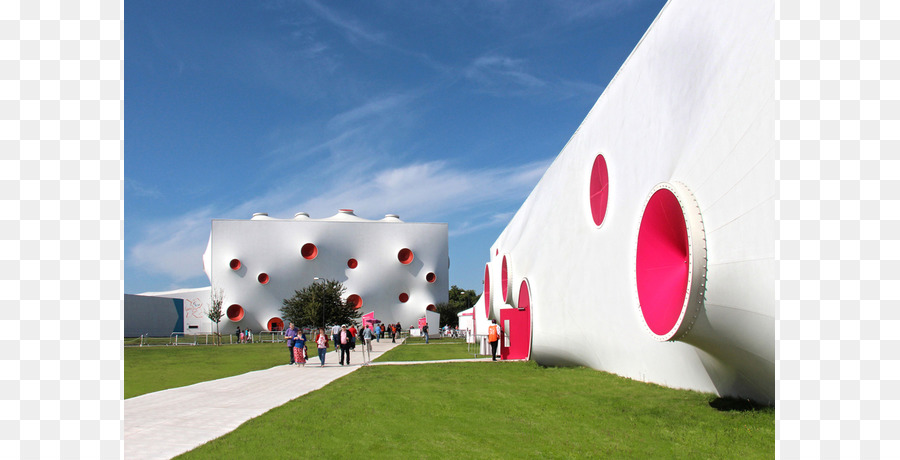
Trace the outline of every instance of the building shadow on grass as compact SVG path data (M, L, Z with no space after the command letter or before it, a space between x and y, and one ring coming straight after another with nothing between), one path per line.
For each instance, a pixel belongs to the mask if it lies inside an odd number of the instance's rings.
M744 412L773 410L773 406L761 404L750 400L731 397L720 397L714 399L709 402L709 405L719 411L725 411Z

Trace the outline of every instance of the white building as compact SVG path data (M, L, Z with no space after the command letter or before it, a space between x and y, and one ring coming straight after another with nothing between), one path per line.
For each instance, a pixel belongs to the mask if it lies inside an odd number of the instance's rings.
M420 318L426 317L431 330L437 331L439 318L435 305L448 300L448 232L446 223L406 223L393 214L378 220L369 220L356 216L350 209L342 209L337 215L315 220L300 212L290 219L277 219L260 212L248 220L213 219L208 247L203 257L205 271L213 289L223 289L225 317L220 325L226 331L236 329L269 330L285 328L280 310L283 300L292 297L296 291L313 283L316 278L338 280L346 287L345 300L355 305L362 313L375 312L375 319L388 323L400 322L404 329L417 325Z
M775 395L775 199L774 160L777 154L775 127L775 1L731 1L675 0L668 2L575 133L493 245L484 275L484 315L498 321L506 332L501 353L505 358L529 358L546 365L583 365L644 381L773 403Z

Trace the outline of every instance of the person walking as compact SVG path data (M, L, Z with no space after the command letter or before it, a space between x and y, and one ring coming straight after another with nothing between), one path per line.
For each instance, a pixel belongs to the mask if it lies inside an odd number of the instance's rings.
M295 364L293 348L295 338L297 334L297 330L291 321L287 330L285 330L284 336L286 341L289 353L290 360L289 364L291 365Z
M320 367L324 367L325 361L325 356L327 351L328 343L328 339L325 333L324 328L320 328L316 337L317 350L319 358L321 363Z
M306 360L305 351L305 347L307 338L304 332L300 330L294 341L294 359L296 363L302 366L305 366Z
M376 341L380 343L381 325L379 324L375 324L374 331L374 333Z
M356 341L358 335L358 331L352 323L347 330L351 335L350 340L351 350L355 351Z
M338 341L339 339L341 353L340 358L340 363L343 367L345 360L346 355L346 364L349 365L350 363L350 339L351 335L347 329L346 325L341 326L341 331L338 336Z
M363 345L362 349L363 353L363 366L367 365L371 362L371 358L372 346L371 342L374 335L373 329L369 326L364 328L362 334Z
M422 328L422 331L425 339L425 343L428 344L429 342L428 327L427 323L425 323Z
M249 328L245 330L246 339L247 343L252 343L253 336L252 332Z
M339 352L340 348L340 340L341 326L339 325L334 325L332 328L332 338L334 343L335 351L335 352Z
M488 329L488 339L490 344L492 356L492 361L497 361L496 357L498 344L501 332L501 329L494 319L491 324Z

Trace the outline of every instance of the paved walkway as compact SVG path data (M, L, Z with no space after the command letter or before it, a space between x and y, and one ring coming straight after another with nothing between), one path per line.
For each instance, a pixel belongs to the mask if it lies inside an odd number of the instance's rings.
M169 459L234 430L241 424L287 402L321 387L360 368L362 357L361 346L351 353L352 366L339 366L339 354L333 351L327 352L325 368L319 367L319 357L314 355L304 367L285 365L235 376L147 394L125 400L125 458L131 460L156 459ZM372 360L401 343L383 340L373 343Z

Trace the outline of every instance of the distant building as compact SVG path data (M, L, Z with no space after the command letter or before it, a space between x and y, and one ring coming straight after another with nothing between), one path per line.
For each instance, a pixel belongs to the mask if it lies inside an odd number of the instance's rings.
M286 326L280 312L283 300L292 297L295 292L313 283L316 278L337 280L347 288L344 299L364 313L374 312L376 319L386 323L400 323L406 329L425 316L434 331L438 329L439 315L436 311L436 304L448 301L448 275L449 269L448 232L447 223L410 223L401 221L397 215L390 214L379 220L369 220L356 216L352 210L342 209L337 215L322 219L312 219L305 213L298 213L291 219L270 218L266 213L258 213L248 220L213 219L208 248L203 256L204 268L213 288L223 290L225 315L219 329L280 330Z

